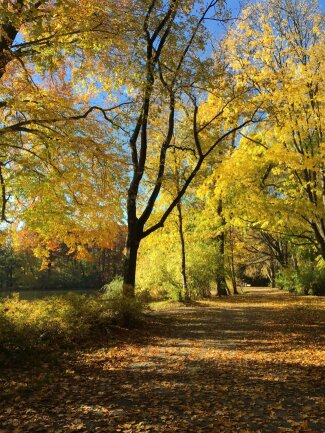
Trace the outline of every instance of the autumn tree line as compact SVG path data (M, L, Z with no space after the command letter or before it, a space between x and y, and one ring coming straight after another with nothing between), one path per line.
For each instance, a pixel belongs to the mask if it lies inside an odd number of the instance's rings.
M324 104L324 16L315 0L259 0L231 10L225 0L39 0L12 0L0 2L0 198L1 232L0 265L1 289L99 287L117 277L122 280L124 298L133 298L138 290L155 297L167 296L185 300L198 296L209 296L213 287L220 296L240 292L240 283L267 284L306 294L325 294L325 150L323 130Z

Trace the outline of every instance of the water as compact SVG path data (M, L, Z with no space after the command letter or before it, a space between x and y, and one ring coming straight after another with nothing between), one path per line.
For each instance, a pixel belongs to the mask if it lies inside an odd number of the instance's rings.
M39 299L55 296L62 295L66 295L69 293L80 294L84 294L94 296L100 292L95 290L77 289L72 290L26 290L0 291L0 299L6 297L11 296L15 293L19 294L20 299L28 300Z

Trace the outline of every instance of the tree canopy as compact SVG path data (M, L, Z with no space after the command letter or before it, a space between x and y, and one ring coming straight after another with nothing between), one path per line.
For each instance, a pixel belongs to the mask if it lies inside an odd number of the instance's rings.
M172 293L179 298L209 294L212 282L216 282L219 294L237 293L237 282L258 278L291 289L319 292L324 273L325 247L325 184L323 119L324 115L324 18L316 1L275 0L251 2L236 16L223 0L116 1L112 0L76 1L48 1L14 0L0 3L0 166L2 251L27 252L35 267L48 272L59 265L58 258L88 264L98 260L103 251L117 252L121 263L110 276L123 273L125 297L134 297L136 286L159 293ZM21 261L15 261L18 275Z

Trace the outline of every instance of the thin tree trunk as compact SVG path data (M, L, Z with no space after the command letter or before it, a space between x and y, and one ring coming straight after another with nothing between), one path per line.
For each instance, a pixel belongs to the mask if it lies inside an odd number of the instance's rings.
M52 274L52 262L50 258L47 265L47 272L48 282L51 278Z
M187 277L186 270L186 256L185 241L183 227L183 221L182 208L181 201L177 204L178 218L178 222L179 222L178 226L179 236L181 247L181 269L182 281L182 285L184 296L185 301L190 301L190 295L188 287Z
M292 260L293 266L296 272L299 273L299 267L297 258L295 254L292 254Z
M11 265L9 267L8 282L8 286L11 290L13 287L13 266Z
M226 296L229 294L229 290L227 286L225 275L225 232L223 231L217 236L217 240L219 243L219 250L221 261L218 271L216 279L217 295L220 296ZM222 199L219 200L217 211L218 215L222 220L222 226L224 226L225 222L222 216Z
M233 294L236 295L238 294L237 286L236 275L235 271L234 258L233 246L232 244L231 251L231 272L232 280L233 290Z
M217 290L217 295L220 296L226 296L229 294L229 290L227 286L225 275L225 233L223 232L218 236L219 246L219 250L221 258L221 264L219 268L216 280Z
M275 258L271 257L270 268L270 278L269 276L271 283L271 287L274 288L276 287L275 276L275 266L274 259Z

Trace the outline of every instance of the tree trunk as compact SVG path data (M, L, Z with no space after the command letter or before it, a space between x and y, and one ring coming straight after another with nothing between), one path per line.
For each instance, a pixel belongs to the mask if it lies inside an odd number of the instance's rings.
M275 276L275 266L274 259L275 258L271 257L270 263L267 270L267 276L270 281L272 289L276 287Z
M220 264L216 280L217 290L217 295L220 296L226 296L230 294L229 291L226 281L225 274L225 234L224 232L219 235L218 236L219 246L219 250L221 258L221 264Z
M216 279L217 293L218 296L226 296L229 294L229 290L227 286L225 275L225 233L223 230L217 237L219 244L219 250L221 261ZM222 216L222 201L220 198L217 210L218 216L220 216L222 220L222 224L224 227L225 223L224 219Z
M47 275L48 281L50 281L52 274L52 262L50 258L47 265Z
M12 289L13 287L13 266L11 265L9 266L8 281L8 288Z
M325 221L322 217L318 223L312 222L311 225L312 229L313 229L316 241L317 241L319 253L325 261Z
M238 294L237 285L235 268L234 253L234 243L233 230L231 227L230 232L230 247L231 251L230 262L231 275L233 290L233 294L236 295Z
M139 220L137 217L136 199L138 191L138 184L133 180L130 185L128 192L127 212L128 222L128 231L127 235L125 256L124 265L123 290L123 297L130 298L135 298L135 281L136 275L137 255L143 231L139 229Z
M297 261L297 257L293 252L292 256L292 260L293 266L296 272L299 273L300 269L299 271L298 259Z
M178 218L178 223L179 221L178 228L181 247L181 265L182 285L185 303L186 302L190 301L190 295L188 287L187 277L186 270L186 258L185 241L183 227L183 223L182 208L181 201L177 204Z
M138 234L138 230L137 223L134 227L131 223L129 226L127 241L126 246L126 252L124 264L123 292L123 299L127 301L133 300L135 297L135 286L136 274L137 256L141 238ZM132 313L128 307L128 301L123 307L121 312L122 314L122 321L125 327L129 327L131 323L134 318Z
M226 281L224 276L220 275L218 275L216 280L217 288L217 294L219 297L224 296L228 296L229 292Z
M231 273L233 289L233 294L236 295L238 294L237 285L235 269L234 262L234 255L232 250L231 259Z
M135 283L136 271L137 257L140 241L137 236L133 231L129 231L127 240L125 260L124 263L124 268L123 291L123 297L134 298L135 296Z

